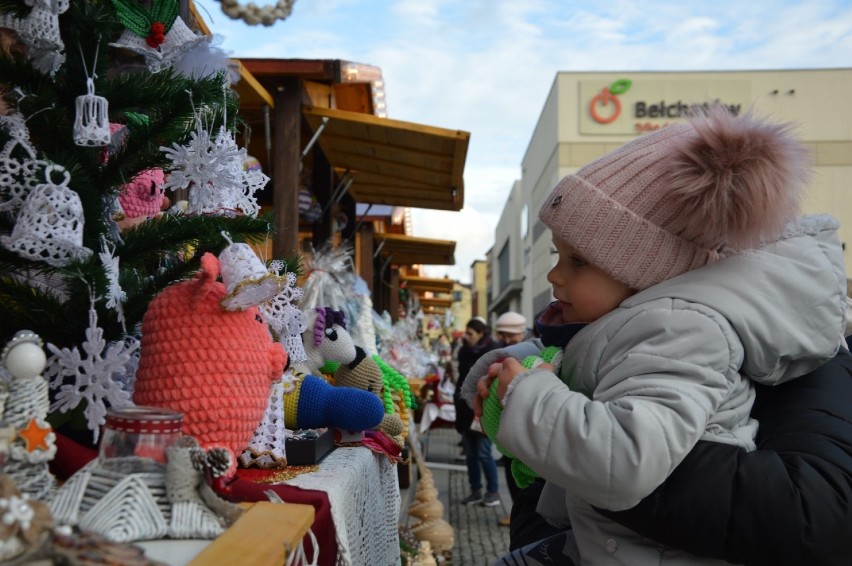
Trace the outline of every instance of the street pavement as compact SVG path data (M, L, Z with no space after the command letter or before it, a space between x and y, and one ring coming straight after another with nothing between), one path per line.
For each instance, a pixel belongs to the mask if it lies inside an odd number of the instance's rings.
M453 566L490 566L509 549L509 527L497 525L499 519L509 514L511 507L511 498L505 482L504 469L498 465L498 474L502 504L494 507L486 507L479 505L465 505L460 502L469 494L465 463L458 443L460 437L453 427L436 427L416 439L410 436L410 440L419 441L426 467L431 471L433 481L445 510L443 518L454 527L454 543L449 564ZM411 527L418 523L418 518L408 515L407 506L413 502L418 478L415 457L412 457L409 488L401 489L402 508L400 514L400 524ZM499 454L494 450L495 458L499 460Z

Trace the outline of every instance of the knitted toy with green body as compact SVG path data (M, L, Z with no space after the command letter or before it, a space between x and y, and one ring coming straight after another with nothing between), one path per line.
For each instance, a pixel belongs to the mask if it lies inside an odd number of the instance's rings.
M512 474L518 486L522 488L531 484L538 475L537 473L502 447L497 441L497 436L503 409L501 401L497 393L498 382L496 379L490 384L488 397L483 399L480 421L483 431L492 441L501 453L512 460L511 467ZM558 376L562 358L562 349L555 346L545 347L537 356L527 356L521 363L527 369L532 369L543 363L548 363L554 366L555 370Z

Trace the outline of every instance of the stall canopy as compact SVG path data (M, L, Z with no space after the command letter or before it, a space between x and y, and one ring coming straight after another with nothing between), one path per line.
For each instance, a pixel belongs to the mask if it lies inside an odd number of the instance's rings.
M453 299L437 298L424 298L420 297L420 305L425 308L428 307L433 307L445 309L451 307L453 303Z
M403 275L399 278L401 283L411 290L419 293L423 292L444 293L452 293L455 284L454 280L446 278L430 278L417 276Z
M455 265L454 255L456 243L455 241L420 238L400 234L384 233L374 234L375 249L377 254L389 259L390 264L403 265Z
M303 113L327 159L341 176L348 173L353 181L348 191L357 202L456 211L462 210L464 199L463 174L470 134L464 131L452 130L378 117L370 114L328 108L304 107Z

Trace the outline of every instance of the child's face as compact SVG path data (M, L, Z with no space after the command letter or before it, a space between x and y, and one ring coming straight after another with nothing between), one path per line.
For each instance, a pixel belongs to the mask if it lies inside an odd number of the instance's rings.
M558 307L562 312L562 323L592 322L615 309L624 300L635 292L625 284L616 280L598 268L590 264L569 245L553 237L553 242L559 257L557 264L548 272L547 281L552 284L554 297L558 300Z

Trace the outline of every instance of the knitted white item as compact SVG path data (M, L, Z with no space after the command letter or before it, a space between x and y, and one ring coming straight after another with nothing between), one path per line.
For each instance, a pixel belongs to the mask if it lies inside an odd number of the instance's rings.
M211 497L203 491L208 487L199 471L192 467L190 455L192 448L185 445L169 448L170 469L143 458L153 472L129 472L140 458L110 459L115 466L107 469L95 458L65 482L49 504L56 521L100 534L115 542L128 542L165 537L182 538L214 538L223 532L226 526L241 511L231 512L234 506L219 500L215 510L207 503Z
M320 368L328 361L343 363L348 363L355 359L356 354L355 345L350 335L340 322L330 319L329 310L322 307L315 307L307 312L307 328L303 334L303 342L306 355L306 364L309 369L309 373L318 373ZM344 317L342 311L330 311L340 317Z
M283 380L276 380L272 385L268 404L263 418L246 450L238 458L243 467L273 468L287 466L285 439L285 422L283 396L285 392ZM291 373L289 369L285 373Z
M38 184L43 176L43 169L49 165L47 161L37 159L36 151L29 138L29 132L26 127L24 117L20 113L14 112L5 116L0 116L0 126L7 130L10 138L0 152L0 187L4 187L0 195L0 210L16 214L23 204L27 195L31 193Z
M146 43L146 39L127 29L124 30L118 40L110 45L129 50L140 55L144 56L148 70L153 74L172 66L177 62L190 50L200 44L210 40L206 36L195 34L178 15L165 37L165 41L158 48L152 48Z
M16 30L21 40L27 47L27 56L33 63L34 67L43 72L53 75L61 67L65 60L64 45L59 32L58 17L69 8L70 0L26 0L26 4L33 7L26 19L7 17L4 26Z
M249 245L244 243L231 243L219 255L222 280L228 293L220 302L223 308L234 311L256 306L271 299L280 293L287 283L287 279L269 271Z
M145 481L137 473L119 477L114 486L96 500L89 510L80 520L79 526L82 530L96 533L116 542L130 542L140 540L163 538L168 532L168 525Z
M279 337L279 341L287 352L291 362L304 362L307 358L302 341L301 335L307 327L307 320L305 315L296 305L304 295L302 289L296 285L296 274L291 272L282 273L284 263L279 260L273 260L270 264L270 271L277 273L286 279L286 284L278 294L269 301L262 303L259 307L274 335Z
M75 102L75 121L73 127L73 139L76 145L83 146L107 146L111 140L111 135L108 114L108 102L106 98L94 94L94 82L92 78L87 78L87 94L78 96Z
M36 186L26 199L10 236L0 236L0 242L8 249L26 258L37 261L41 260L55 267L63 267L75 260L87 259L92 253L90 249L83 247L83 207L78 194L69 188L70 174L62 167L52 163L44 172L45 182ZM62 179L58 185L51 178L52 172L61 175Z
M173 190L189 188L187 214L241 214L256 216L260 208L253 193L265 186L269 178L257 170L246 171L243 166L247 157L246 149L237 146L232 134L222 126L214 140L208 131L202 129L198 119L198 127L191 135L191 140L185 147L174 143L171 148L160 147L173 166L163 187Z
M396 564L399 560L399 544L398 529L400 497L396 465L387 458L360 447L338 447L327 456L317 472L302 474L286 482L297 488L326 492L331 506L331 512L338 549L336 564L342 566L373 564ZM385 537L375 537L375 532L387 533Z

